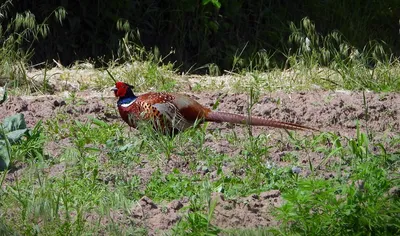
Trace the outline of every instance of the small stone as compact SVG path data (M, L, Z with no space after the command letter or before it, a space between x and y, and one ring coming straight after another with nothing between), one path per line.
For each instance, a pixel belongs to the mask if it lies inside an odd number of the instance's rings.
M4 97L5 91L3 87L0 87L0 99L2 99Z
M158 208L156 204L149 198L146 196L144 196L139 202L140 206L144 207L142 208L148 208L145 206L150 206L150 209L154 209Z
M63 101L58 102L60 101L55 100L54 102L54 106L56 107L60 107L66 105L66 102L62 100Z
M260 197L256 194L254 194L250 197L252 197L252 199L254 199L258 200L259 198Z
M301 172L301 168L296 166L292 167L292 172L295 174L299 174Z

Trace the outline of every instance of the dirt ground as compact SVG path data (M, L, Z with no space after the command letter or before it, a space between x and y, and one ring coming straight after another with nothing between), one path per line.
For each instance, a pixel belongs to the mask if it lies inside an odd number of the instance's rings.
M259 102L255 104L252 110L252 114L266 118L278 119L283 121L300 123L318 128L322 131L338 132L342 134L351 134L357 126L355 120L359 120L361 127L365 128L366 123L371 131L380 132L386 131L393 132L400 132L400 93L384 93L378 94L371 92L365 93L366 109L362 93L343 91L332 92L324 91L314 91L305 93L291 93L275 92L260 97ZM28 126L32 127L38 120L42 119L46 120L54 116L59 109L65 106L79 119L92 116L109 121L120 121L116 109L112 109L116 100L111 93L102 94L88 91L77 93L77 100L83 105L75 106L67 106L72 103L66 94L15 97L10 95L8 101L0 106L0 119L16 113L24 113ZM220 103L217 110L243 114L247 113L248 96L244 94L200 93L187 93L203 105L211 107L218 99Z
M323 131L329 131L348 136L354 136L356 127L356 120L360 121L361 129L364 133L367 128L378 137L385 135L389 136L400 133L400 94L394 93L377 94L371 92L365 93L365 103L362 93L342 91L331 92L325 91L313 91L305 93L291 93L275 92L262 96L252 110L254 115L286 121L299 123L317 128ZM115 108L116 100L110 92L100 93L87 91L77 93L77 100L83 105L77 106L69 105L73 102L65 94L55 95L30 96L18 97L10 96L8 101L0 106L0 120L7 116L17 113L23 113L29 127L33 127L40 119L46 120L52 118L60 109L64 109L75 116L79 120L85 120L89 115L108 122L121 122ZM213 223L223 228L242 227L269 226L277 224L268 213L272 207L280 205L282 201L279 190L273 190L261 194L235 200L225 199L223 195L215 194L214 197L218 202ZM148 198L144 197L133 210L129 218L141 221L143 225L155 231L168 229L180 219L179 209L188 204L188 199L175 200L163 206L158 205ZM218 98L220 103L217 110L245 114L248 102L248 96L244 94L196 93L190 95L204 105L211 107ZM234 154L238 151L226 142L215 143L208 139L205 144L220 152ZM225 124L211 124L209 130L219 126L223 132L228 132L233 128L242 134L246 130L242 127ZM133 171L143 177L151 175L151 170L145 166ZM128 219L120 212L113 212L114 218L123 221ZM255 133L266 132L279 132L265 128L255 128ZM65 168L61 165L55 168L53 174L61 173ZM49 148L48 152L57 156L57 151ZM279 156L279 152L270 155Z

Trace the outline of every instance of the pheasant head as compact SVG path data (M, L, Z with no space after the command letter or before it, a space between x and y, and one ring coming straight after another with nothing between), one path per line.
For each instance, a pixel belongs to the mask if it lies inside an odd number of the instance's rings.
M135 100L138 97L136 96L135 96L132 89L133 89L133 86L123 82L116 82L115 87L111 89L114 91L115 96L119 98L118 103L118 105L128 104Z
M115 87L111 90L114 91L115 96L118 97L124 97L135 96L132 90L133 86L128 84L124 82L116 82Z

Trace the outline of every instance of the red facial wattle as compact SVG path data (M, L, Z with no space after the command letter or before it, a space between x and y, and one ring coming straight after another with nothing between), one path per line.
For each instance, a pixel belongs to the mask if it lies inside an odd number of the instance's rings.
M118 89L116 92L116 96L119 97L124 97L126 93L127 87L125 86L123 86L119 88Z
M114 87L113 90L116 97L124 97L126 94L127 90L129 86L126 84L122 82L118 82L117 81L115 89Z

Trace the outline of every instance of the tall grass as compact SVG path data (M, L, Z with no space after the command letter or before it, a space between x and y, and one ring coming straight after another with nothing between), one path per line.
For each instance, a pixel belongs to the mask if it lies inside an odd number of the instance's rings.
M58 8L50 12L48 16L41 22L37 22L35 15L31 11L27 10L21 13L13 11L14 5L12 0L8 0L0 5L0 76L9 79L13 82L11 86L18 86L19 84L27 82L26 73L26 65L33 56L35 43L39 42L41 38L45 38L49 33L50 29L48 25L48 21L52 16L61 24L67 15L63 8Z
M161 55L169 55L172 49L173 53L167 60L174 63L184 71L196 69L196 73L202 73L211 70L215 73L227 70L238 70L248 67L264 70L271 68L284 66L286 58L281 52L285 52L285 48L289 48L288 37L292 32L292 22L297 25L305 16L318 24L314 28L324 36L335 30L341 33L352 46L360 51L371 41L385 41L389 48L394 48L393 53L398 56L399 51L395 49L398 41L398 18L400 7L396 0L388 0L381 3L374 1L362 2L307 0L294 4L284 1L271 1L249 2L233 0L175 0L168 3L145 0L138 2L134 1L104 2L80 1L79 4L73 1L56 1L42 0L38 2L25 1L11 6L12 0L8 0L8 15L29 11L39 22L45 20L52 10L60 6L67 12L65 24L61 25L52 18L47 22L51 31L46 38L35 43L34 47L36 51L34 59L35 63L56 59L65 65L91 58L100 64L117 58L123 36L127 33L133 36L135 44L152 51L157 48ZM7 23L2 21L3 28ZM213 65L209 69L207 65Z

